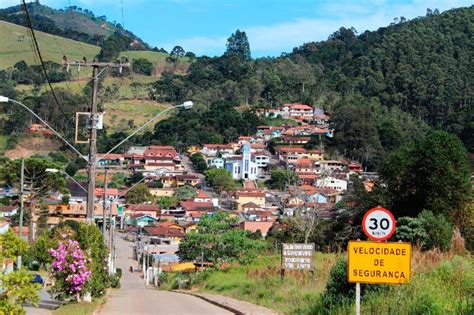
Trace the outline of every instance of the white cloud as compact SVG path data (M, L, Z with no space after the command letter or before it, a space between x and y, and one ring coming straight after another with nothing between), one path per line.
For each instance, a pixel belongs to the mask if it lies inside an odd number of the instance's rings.
M258 57L281 52L289 52L293 48L310 41L318 41L327 39L329 35L336 31L341 27L353 27L360 33L369 30L375 30L381 27L389 25L395 17L403 16L408 19L425 15L427 7L433 9L437 8L442 11L452 8L471 5L470 0L436 0L432 1L424 0L415 0L411 3L392 2L383 0L364 0L366 1L332 2L324 2L317 6L318 12L308 12L323 18L300 18L277 24L248 27L242 26L237 27L246 31L253 55ZM157 44L171 50L175 45L181 45L186 50L190 50L198 54L218 55L224 53L226 40L230 33L214 37L198 36L178 39L173 43Z

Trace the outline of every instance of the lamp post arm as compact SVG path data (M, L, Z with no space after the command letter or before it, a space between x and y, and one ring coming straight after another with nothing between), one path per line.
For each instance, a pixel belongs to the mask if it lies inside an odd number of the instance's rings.
M116 145L106 153L102 155L101 156L101 157L97 159L97 163L101 160L105 158L105 157L116 149L128 140L133 136L142 130L159 117L163 115L165 113L171 110L176 108L183 107L182 103L181 105L170 107L162 111L156 115L140 127L138 128L124 139Z
M17 101L12 99L8 99L8 101L19 105L25 109L33 115L38 119L45 125L58 137L65 143L75 152L82 158L89 162L88 159L83 156L81 152L80 152L71 144L54 129L44 120L34 112L28 107L25 105Z

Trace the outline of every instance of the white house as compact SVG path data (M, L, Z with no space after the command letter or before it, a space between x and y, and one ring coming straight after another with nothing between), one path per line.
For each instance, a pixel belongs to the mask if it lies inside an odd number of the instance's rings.
M220 157L215 157L217 158L212 158L208 160L208 165L215 168L220 169L224 168L225 161L224 159Z
M270 162L270 157L264 154L258 154L254 156L254 158L255 162L259 168L266 168Z
M250 145L245 143L242 147L242 153L243 151L242 157L237 159L235 158L231 159L227 159L225 163L225 169L231 174L233 179L236 180L244 179L245 180L256 180L258 176L259 172L258 164L251 160Z
M338 191L346 191L347 189L347 181L345 180L339 179L332 177L326 177L317 180L316 185L319 188L329 188L334 189Z
M234 150L232 146L228 144L204 144L202 149L200 151L201 154L208 157L214 157L218 155L218 153L225 154L233 154Z

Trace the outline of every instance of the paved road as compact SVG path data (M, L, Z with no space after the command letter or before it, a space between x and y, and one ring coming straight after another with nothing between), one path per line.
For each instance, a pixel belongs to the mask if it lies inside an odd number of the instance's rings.
M149 314L172 314L189 315L212 314L233 314L227 311L200 299L189 295L146 288L139 272L130 273L128 270L130 266L137 267L137 262L131 259L132 253L132 243L117 237L117 268L121 268L123 272L120 289L111 291L107 298L106 304L100 308L96 314L107 315L125 314L129 315L136 314L144 315Z

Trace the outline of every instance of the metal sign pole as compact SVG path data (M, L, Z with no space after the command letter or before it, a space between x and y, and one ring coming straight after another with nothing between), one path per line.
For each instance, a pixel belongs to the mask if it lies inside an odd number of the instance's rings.
M360 305L361 295L360 282L356 283L356 296L355 311L356 315L360 315Z

